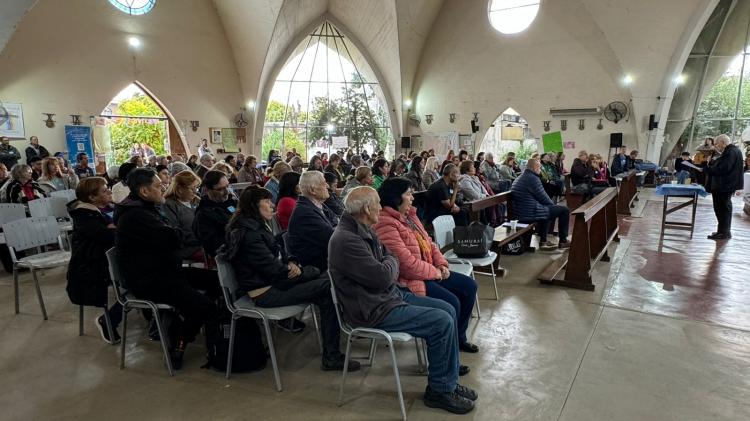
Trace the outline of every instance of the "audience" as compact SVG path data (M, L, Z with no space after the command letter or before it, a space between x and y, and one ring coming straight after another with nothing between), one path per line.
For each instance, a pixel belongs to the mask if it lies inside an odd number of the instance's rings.
M224 241L225 237L225 228L237 206L237 201L229 191L229 182L226 174L219 171L208 171L204 177L202 185L204 193L196 209L193 225L193 230L202 245L204 253L209 257L213 258Z
M680 157L676 158L675 161L674 168L679 184L683 184L688 177L690 177L690 172L691 168L683 164L685 162L692 164L692 160L689 152L686 151L681 153Z
M105 252L115 245L115 227L110 216L101 211L108 210L112 200L112 195L104 178L98 177L88 177L80 182L76 188L76 199L68 204L68 212L73 222L73 230L70 237L71 255L67 272L67 293L73 304L103 308L108 314L113 332L111 338L103 315L95 318L95 324L104 341L111 344L117 343L122 339L116 330L122 318L122 307L117 301L108 309L106 308L108 301L108 289L111 284L107 260Z
M567 207L555 205L544 191L541 180L541 165L538 160L530 159L527 163L527 168L510 189L513 194L513 212L518 221L524 223L537 223L537 232L540 237L540 248L547 249L558 247L562 249L569 247L568 237L569 211ZM559 240L558 246L547 240L548 234L553 227L556 219L557 223Z
M301 174L303 170L303 164L304 164L302 160L299 156L295 156L290 159L288 163L293 171L297 173Z
M197 262L205 262L200 242L193 231L193 226L197 206L200 198L197 194L201 181L191 170L179 172L172 180L166 189L164 205L160 208L168 224L179 230L181 244L176 253L181 260L189 260Z
M74 171L70 170L68 174L64 174L60 168L59 159L47 157L42 160L42 174L37 181L47 195L53 191L59 191L71 189L76 189L79 181Z
M95 176L93 169L89 167L89 162L87 154L83 152L76 154L76 162L77 164L74 169L76 175L79 179L83 179L87 177Z
M276 218L282 231L286 231L289 225L289 221L298 199L300 191L299 183L301 175L295 171L290 171L282 176L279 185L278 199L276 207Z
M131 171L137 168L136 164L130 162L126 162L121 165L118 171L118 177L120 182L116 183L112 188L112 195L113 203L117 204L126 198L130 194L130 190L127 183L127 177Z
M564 181L558 171L558 170L553 161L556 157L555 153L545 153L541 155L541 162L542 166L541 171L541 177L544 189L547 194L551 199L557 196L561 196L563 194L564 186Z
M165 165L159 164L155 166L155 170L162 183L165 188L168 188L171 183L171 176L168 167Z
M437 217L443 215L452 215L456 226L464 226L468 225L468 211L462 208L463 199L459 192L458 178L459 176L459 170L454 164L447 164L443 169L443 176L429 187L427 195L427 201L425 215L426 220L431 222Z
M248 182L254 185L263 186L263 175L261 170L257 168L257 158L253 155L248 155L244 160L243 167L239 170L237 178L238 182L243 183Z
M418 192L426 190L422 177L422 174L424 170L424 164L421 156L415 156L411 162L411 166L410 170L406 173L405 177L410 181L412 190Z
M436 181L441 177L438 172L439 164L437 158L433 156L429 156L426 161L426 162L423 174L422 173L424 187L427 189Z
M186 164L191 170L196 171L197 171L198 168L200 164L198 162L198 156L193 154L194 155L190 155Z
M345 180L345 173L342 167L342 160L340 156L336 154L331 154L329 163L325 168L324 172L329 172L334 173L339 180Z
M6 136L0 136L0 163L4 164L8 168L12 169L17 163L22 156L17 148L10 144L10 138Z
M274 202L276 202L278 197L279 187L279 182L282 176L287 173L291 171L291 167L286 163L282 161L277 161L273 166L271 177L269 179L264 185L265 188L271 192Z
M34 181L38 181L41 176L43 171L42 169L43 167L42 158L38 157L32 157L27 163L32 169L32 177Z
M30 144L25 150L26 160L27 165L31 165L31 159L37 157L43 159L49 157L50 155L49 151L43 146L39 144L38 136L32 136L29 138Z
M211 168L212 171L219 171L225 174L228 179L230 184L238 182L236 177L234 168L227 164L222 161L218 161Z
M485 190L479 179L476 175L476 171L474 161L466 160L460 162L459 171L460 169L460 175L458 179L460 190L465 200L472 201L482 199L488 196L489 192Z
M509 181L512 185L517 176L515 168L516 168L515 157L508 154L503 162L500 166L498 170L501 180Z
M199 161L199 165L196 171L196 175L202 179L208 171L210 171L213 166L215 162L213 157L210 153L205 153L200 156Z
M365 166L359 166L355 171L354 177L349 180L344 187L341 193L342 201L345 200L346 196L351 189L362 186L372 186L374 181L372 171L369 167Z
M318 171L323 172L324 168L323 163L321 157L317 155L313 155L313 156L310 160L309 165L307 169L307 171Z
M328 186L329 197L325 200L324 205L329 209L335 214L337 218L341 216L345 209L342 200L337 193L339 181L335 174L330 172L324 173L324 178Z
M382 183L388 175L390 169L390 165L386 159L382 158L378 158L373 164L372 169L373 179L373 183L372 188L378 189Z
M371 227L378 222L381 208L376 191L369 187L359 187L353 189L347 196L345 213L328 245L330 270L345 321L354 327L374 328L395 332L404 332L426 340L428 361L428 384L423 399L426 406L439 408L455 413L469 413L474 407L474 402L477 398L476 392L457 383L459 371L458 344L455 309L441 300L417 296L405 289L400 289L396 283L399 276L399 262L380 242Z
M494 192L500 192L507 191L509 185L502 186L500 185L501 181L499 166L494 163L494 155L491 153L486 153L483 160L480 165L480 169L488 183Z
M323 203L329 198L328 186L322 173L315 171L307 171L301 177L299 183L301 195L291 216L288 231L288 246L291 254L298 257L302 265L315 267L322 271L327 270L327 248L328 242L338 221L338 216Z
M390 166L390 170L388 174L388 178L397 177L403 176L407 170L406 161L400 158L393 161Z
M33 180L31 167L25 164L16 164L11 170L10 180L6 188L5 195L5 202L10 203L20 203L24 204L36 199L46 197L45 191Z
M240 294L248 294L257 306L269 308L299 304L315 304L320 311L323 351L321 366L322 370L342 370L344 366L344 355L339 351L340 331L330 291L330 283L327 277L314 267L301 265L293 258L287 255L283 247L272 234L269 224L273 216L273 205L271 193L263 188L252 186L243 191L237 211L232 217L227 228L226 245L221 251L221 257L233 266ZM361 367L357 361L349 361L348 370L355 371ZM312 171L304 174L317 174L322 180L322 174Z

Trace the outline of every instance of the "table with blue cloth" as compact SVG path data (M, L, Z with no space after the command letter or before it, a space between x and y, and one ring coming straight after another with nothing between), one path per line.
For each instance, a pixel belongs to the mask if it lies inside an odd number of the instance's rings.
M681 184L662 184L657 187L656 194L664 197L661 230L661 235L663 235L666 228L690 230L690 238L692 239L694 230L696 209L697 208L698 196L704 197L708 195L705 189L702 185L694 184L687 185ZM692 213L691 222L685 222L667 221L667 215L692 205ZM670 197L689 197L689 201L681 202L676 206L669 208L668 202Z

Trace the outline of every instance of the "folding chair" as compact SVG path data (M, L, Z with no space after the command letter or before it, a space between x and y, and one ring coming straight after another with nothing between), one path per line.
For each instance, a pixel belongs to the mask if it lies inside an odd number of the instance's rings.
M234 270L229 262L217 255L216 260L220 282L227 308L232 315L230 330L230 338L226 374L226 378L230 379L234 347L236 320L243 317L261 320L265 331L274 374L276 388L277 392L282 392L282 386L273 339L270 328L270 320L278 321L290 318L304 312L311 304L303 304L288 306L268 308L257 307L248 295L244 295L237 299L234 294L238 286L236 280ZM311 308L317 338L322 352L322 345L317 318L315 311Z
M9 203L0 203L0 226L4 225L5 223L17 220L26 218L26 209L23 204ZM0 233L0 244L5 244L5 238L4 234Z
M37 271L56 267L67 266L70 259L70 252L62 250L62 241L56 219L51 216L45 217L32 217L9 222L3 225L3 230L13 263L13 269L15 304L15 313L20 314L18 269L30 269L44 320L48 319L46 310L37 275ZM57 244L61 250L42 251L42 248L52 244ZM16 258L16 251L27 251L25 257ZM37 254L28 254L31 249L37 249Z
M29 212L32 217L40 216L53 216L58 219L69 219L70 217L67 210L67 201L65 197L57 197L40 198L28 202Z
M161 304L147 300L134 298L128 291L121 290L122 278L118 263L116 257L116 251L114 247L105 252L109 263L109 270L111 279L116 300L122 305L123 309L122 323L123 325L123 332L121 338L121 356L120 369L125 369L125 355L127 332L127 316L129 311L133 309L146 309L151 310L153 316L159 333L160 341L167 367L170 376L174 375L169 352L169 337L164 327L161 319L160 310L176 310L173 306L166 304Z
M341 384L338 399L338 406L342 406L345 383L351 351L351 344L356 339L371 339L371 346L368 358L368 365L372 365L374 358L377 340L385 340L390 351L392 366L396 384L398 398L403 421L407 419L395 348L394 347L394 342L409 342L414 340L416 348L419 368L419 372L423 374L425 365L426 355L423 359L419 338L414 337L408 333L402 332L388 332L384 330L373 328L352 328L343 318L336 292L333 278L329 273L329 277L331 281L331 293L338 321L342 332L347 335L347 345L345 353L345 358Z
M76 194L74 189L65 189L67 190L53 191L48 195L51 197L60 197L65 199L66 203L72 201L76 199Z

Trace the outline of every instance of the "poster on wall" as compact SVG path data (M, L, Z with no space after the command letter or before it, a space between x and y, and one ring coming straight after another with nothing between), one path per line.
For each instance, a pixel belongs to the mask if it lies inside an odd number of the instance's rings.
M565 141L563 145L564 149L575 149L575 141Z
M346 136L333 136L332 139L332 148L335 149L344 149L348 148L348 137Z
M221 140L224 152L225 153L237 153L240 151L237 142L237 133L236 129L232 128L222 128L221 131Z
M82 152L86 153L89 158L89 167L94 168L94 158L91 127L85 126L65 125L65 135L68 152L68 158L70 162L76 162L76 155Z
M546 133L542 135L542 142L545 153L554 152L563 152L563 145L562 136L560 131L555 132Z
M444 132L439 132L435 133L431 132L422 133L422 149L428 150L433 149L436 157L440 160L444 160L446 157L449 150L453 150L457 153L459 149L459 133L456 131L448 131Z
M12 139L25 138L25 130L24 125L22 103L0 102L0 136L6 136Z

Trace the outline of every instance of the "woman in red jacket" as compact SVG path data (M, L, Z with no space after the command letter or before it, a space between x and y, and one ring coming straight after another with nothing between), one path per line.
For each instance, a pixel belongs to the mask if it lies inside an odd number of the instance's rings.
M294 208L296 207L297 199L300 193L299 186L300 174L295 172L288 172L281 177L279 184L279 188L278 199L276 207L276 216L277 216L280 228L284 231L288 229L289 221Z
M478 347L467 340L466 332L476 298L477 288L476 282L468 276L449 271L448 263L437 246L430 238L416 215L416 208L411 206L413 199L410 180L402 177L392 177L383 182L379 190L382 209L379 215L379 221L374 227L379 239L399 261L399 284L417 295L441 299L452 305L455 309L460 350L472 353L478 352Z

